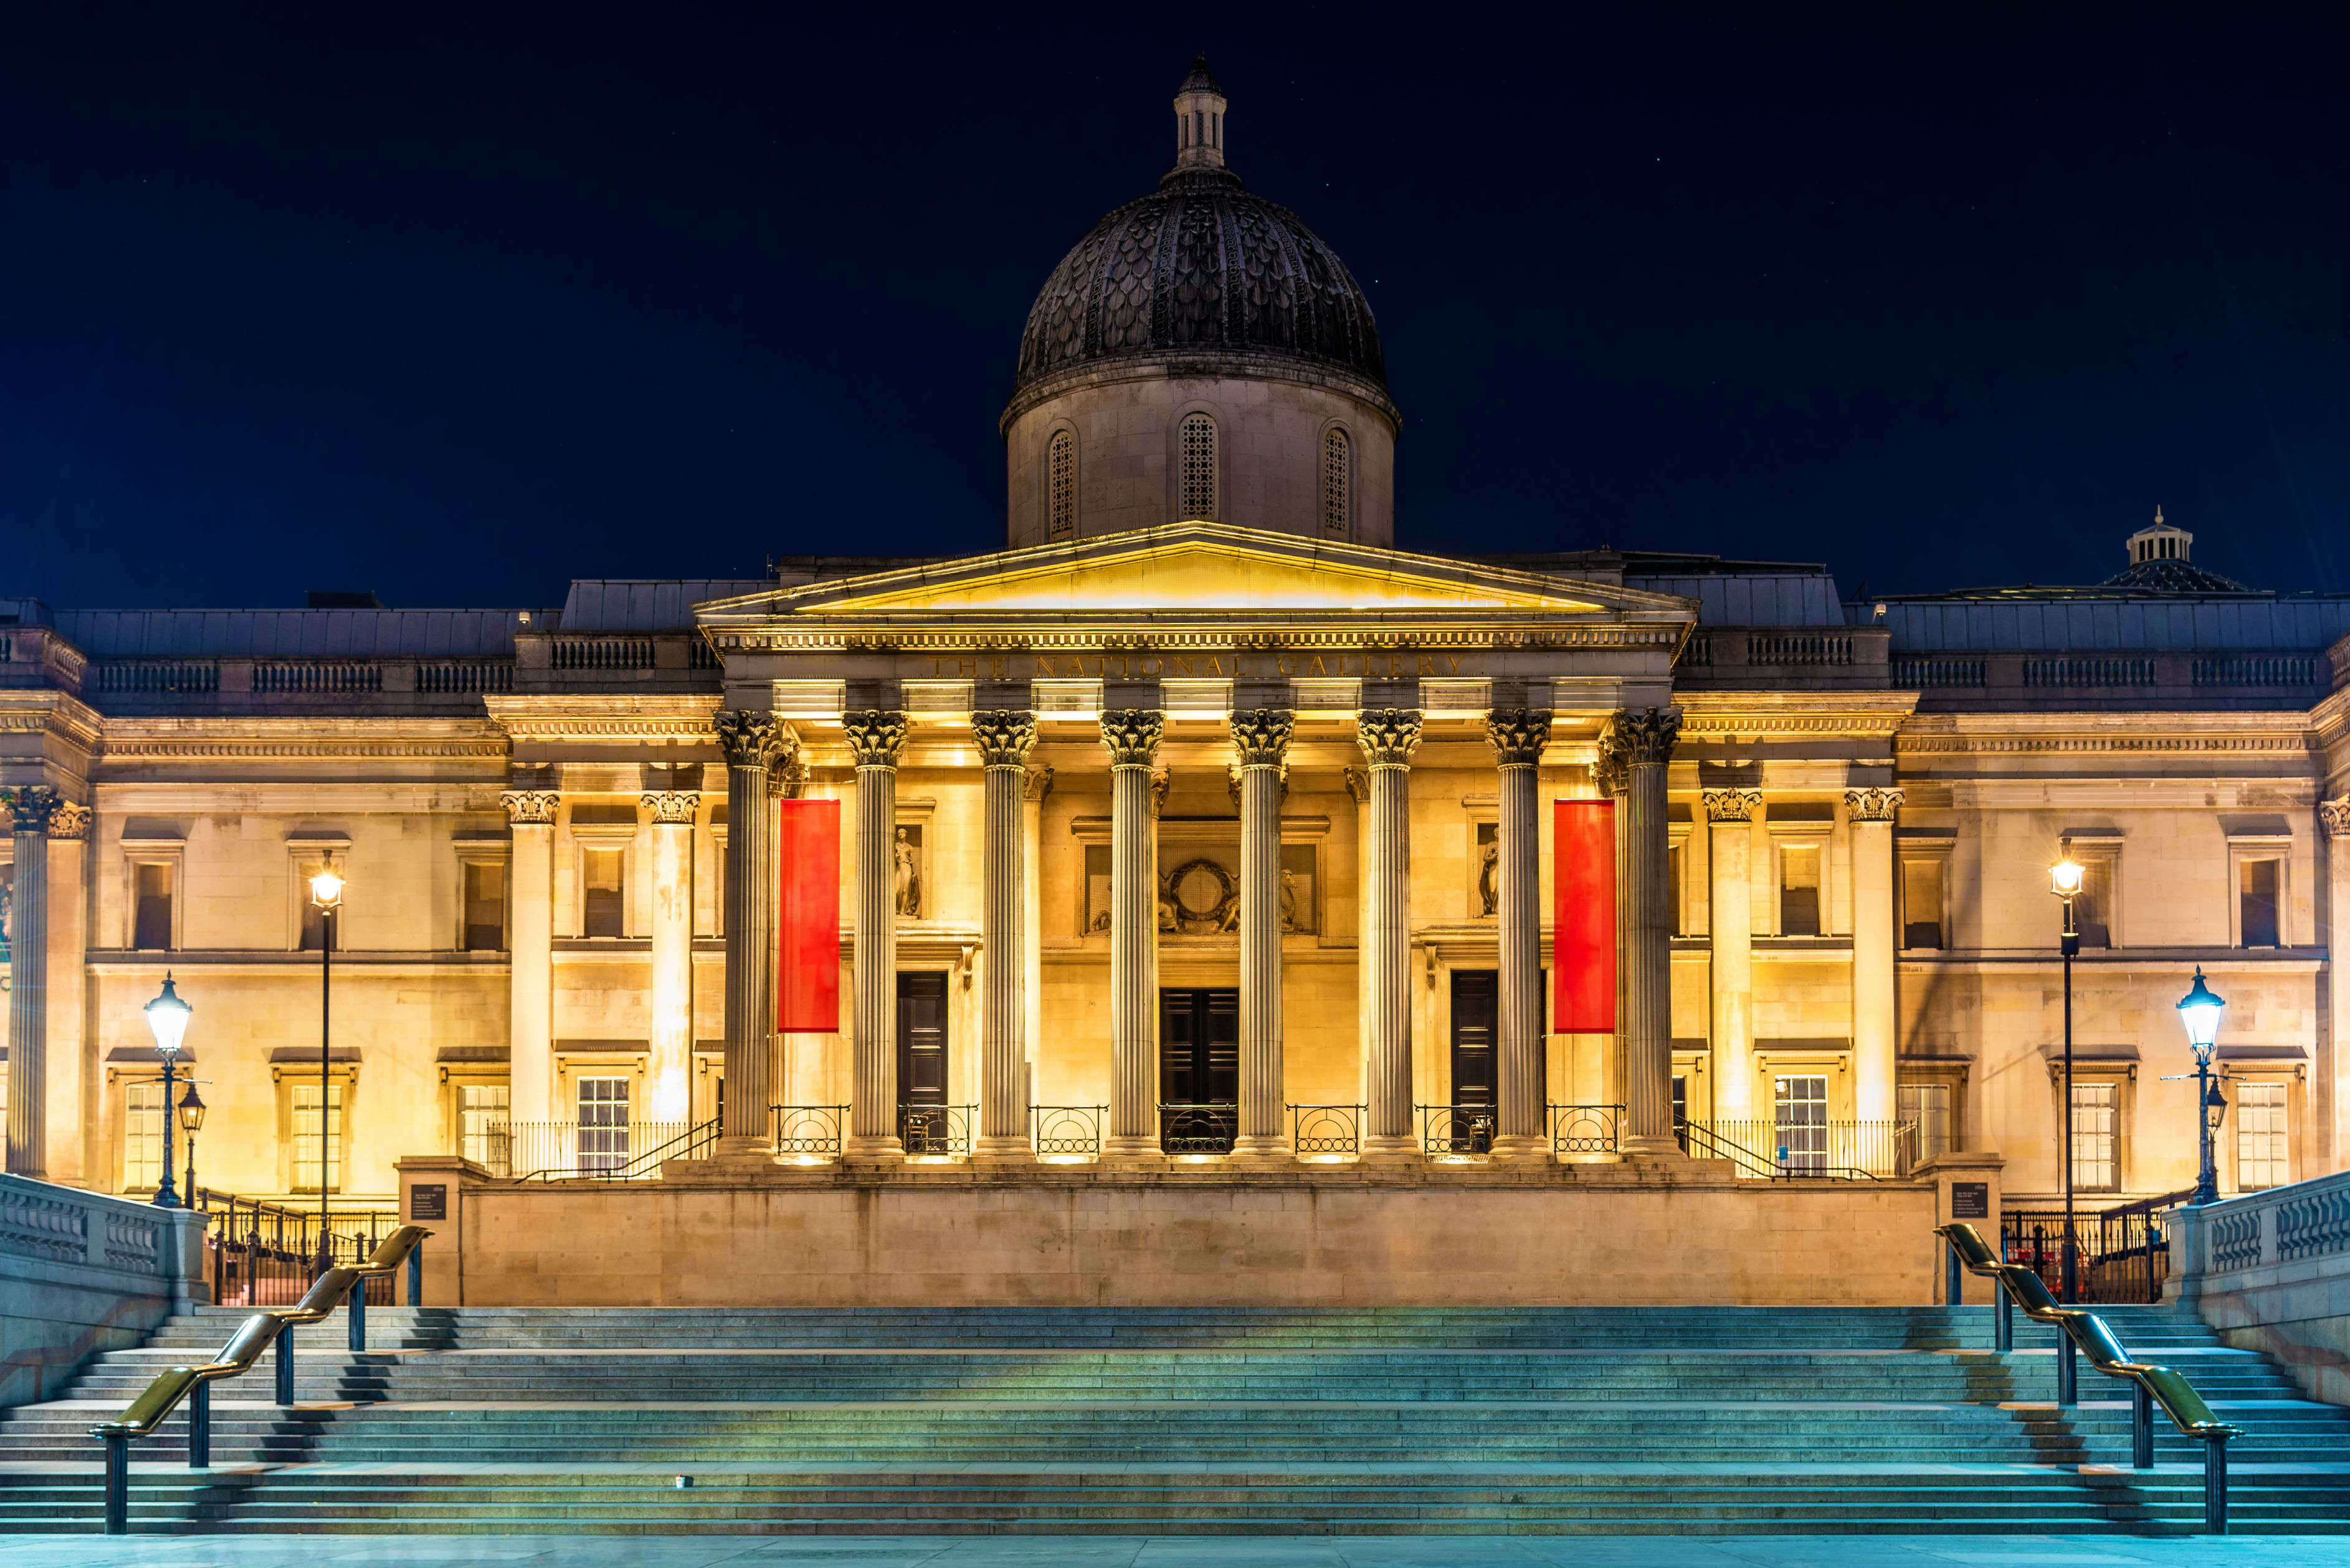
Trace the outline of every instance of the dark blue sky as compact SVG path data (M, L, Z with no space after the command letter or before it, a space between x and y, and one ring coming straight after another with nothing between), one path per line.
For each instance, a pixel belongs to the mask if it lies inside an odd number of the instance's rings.
M1146 192L1172 159L1168 99L1201 48L1229 92L1232 163L1253 187L1296 209L1347 258L1378 310L1400 408L1399 542L1456 551L1635 546L1830 561L1848 592L2103 577L2157 503L2199 535L2197 560L2265 587L2350 591L2350 9L2234 5L2037 12L1640 7L1636 17L1420 8L1214 8L1185 23L1131 26L1075 9L1003 27L880 8L845 23L804 7L478 7L26 6L11 17L0 69L0 587L66 605L294 605L307 587L373 588L392 605L552 604L571 576L754 574L769 554L981 550L1002 543L1001 411L1027 305L1056 259L1106 209Z

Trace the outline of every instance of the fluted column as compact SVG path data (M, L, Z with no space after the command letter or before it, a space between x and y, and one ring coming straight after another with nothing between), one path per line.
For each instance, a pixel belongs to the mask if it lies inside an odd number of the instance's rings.
M1163 713L1129 709L1104 711L1100 720L1103 741L1110 757L1112 778L1111 995L1112 1064L1111 1126L1104 1140L1105 1157L1133 1157L1158 1153L1157 1101L1157 977L1156 857L1152 770L1163 729Z
M2316 1072L2313 1096L2317 1132L2310 1167L2323 1171L2340 1168L2350 1149L2350 1093L2345 1093L2345 1056L2350 1056L2350 794L2320 804L2318 810L2325 838L2328 930L2324 934L2328 953L2329 1027L2317 1043Z
M1669 707L1621 711L1610 721L1610 747L1625 771L1625 805L1621 826L1626 879L1620 897L1625 935L1625 1016L1629 1137L1624 1142L1628 1154L1678 1155L1670 1109L1670 1011L1669 863L1666 769L1680 722L1680 711Z
M10 795L15 874L11 922L11 974L5 1169L13 1174L39 1179L47 1178L47 1033L48 878L47 841L51 821L64 803L58 792L51 786L29 785L16 789Z
M1286 755L1295 719L1288 711L1261 708L1232 712L1230 719L1239 763L1240 853L1240 1122L1232 1153L1239 1158L1284 1158L1292 1153L1284 1111L1282 926L1280 898L1281 806Z
M1548 1152L1541 982L1540 873L1537 769L1549 738L1550 713L1513 708L1491 711L1485 732L1495 754L1499 778L1497 882L1499 1127L1491 1152L1499 1158L1541 1156Z
M1625 917L1628 869L1627 841L1625 830L1627 775L1611 730L1602 730L1593 767L1593 787L1612 803L1614 886L1616 889L1614 1032L1608 1043L1609 1055L1605 1074L1610 1094L1629 1098L1628 1025L1626 1002L1629 949Z
M983 892L982 937L984 950L981 1122L974 1154L981 1158L1010 1160L1033 1158L1026 1111L1026 898L1024 802L1027 760L1036 742L1035 718L1030 711L994 710L972 712L972 728L983 763Z
M509 926L510 1012L509 1021L509 1116L514 1121L526 1123L555 1119L552 1043L553 832L560 796L556 791L505 791L500 797L510 821L512 890Z
M770 1146L771 1041L775 1029L773 968L775 936L773 920L774 852L767 798L768 773L792 741L790 728L770 711L719 710L712 721L728 768L728 833L726 851L724 959L725 983L724 1106L718 1155L751 1156Z
M1702 800L1710 827L1711 1049L1713 1103L1710 1118L1692 1111L1693 1118L1736 1122L1753 1117L1752 903L1750 879L1752 819L1762 799L1760 790L1733 788L1704 790Z
M1897 1011L1893 826L1903 793L1898 789L1856 788L1845 792L1850 832L1853 888L1853 1024L1855 1115L1863 1123L1889 1123L1896 1116ZM1880 1152L1890 1154L1889 1141Z
M650 983L648 1065L648 1115L653 1122L684 1124L691 1120L692 995L691 972L692 920L691 836L697 796L690 791L645 792L640 800L650 820L653 911L650 935Z
M1362 962L1365 968L1367 1019L1367 1124L1361 1149L1365 1159L1409 1158L1419 1151L1412 1117L1409 971L1409 763L1419 740L1422 719L1419 711L1366 710L1357 716L1357 740L1369 773L1369 794L1365 824L1367 845L1365 885L1361 891Z
M845 1151L853 1158L887 1158L903 1155L898 1111L894 859L897 769L909 732L909 715L898 711L869 710L844 715L844 732L855 757L857 801L855 888L854 1035L852 1054L851 1132Z

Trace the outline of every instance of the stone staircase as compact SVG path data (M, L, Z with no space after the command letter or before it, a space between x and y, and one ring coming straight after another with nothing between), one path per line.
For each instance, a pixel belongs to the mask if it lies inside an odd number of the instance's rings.
M2157 1469L2130 1470L2127 1390L2084 1369L2080 1408L2055 1409L2054 1335L2021 1322L2016 1353L1992 1355L1989 1309L743 1310L371 1309L372 1352L348 1355L341 1321L300 1331L296 1408L275 1407L267 1356L245 1379L214 1386L213 1469L185 1469L183 1416L134 1449L130 1517L137 1531L1301 1533L2019 1532L2192 1532L2201 1519L2199 1449L2158 1423ZM2177 1366L2246 1437L2230 1446L2238 1532L2350 1532L2350 1411L2308 1403L2260 1355L2225 1350L2198 1321L2157 1307L2106 1312L2134 1353ZM99 1527L101 1452L86 1429L118 1411L158 1369L210 1354L242 1314L210 1308L172 1319L142 1348L99 1357L57 1402L0 1412L0 1532Z

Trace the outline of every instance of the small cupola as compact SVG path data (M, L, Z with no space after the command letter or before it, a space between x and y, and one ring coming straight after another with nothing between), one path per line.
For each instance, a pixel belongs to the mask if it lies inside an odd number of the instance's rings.
M1178 171L1196 169L1222 170L1225 165L1223 129L1226 100L1203 56L1200 56L1172 102L1178 123Z
M2189 562L2194 535L2165 522L2161 508L2157 506L2153 524L2131 535L2127 542L2130 566L2136 566L2157 561Z

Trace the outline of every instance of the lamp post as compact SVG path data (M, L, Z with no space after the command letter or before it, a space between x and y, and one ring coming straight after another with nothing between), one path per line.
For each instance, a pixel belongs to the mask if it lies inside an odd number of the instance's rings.
M2077 1301L2077 1260L2075 1233L2074 1147L2073 962L2080 949L2075 904L2085 884L2085 868L2071 857L2068 844L2061 846L2059 861L2050 868L2051 893L2062 901L2063 919L2060 939L2063 975L2063 1034L2061 1166L2064 1219L2061 1248L2062 1300L2068 1304Z
M2200 1206L2218 1201L2214 1138L2227 1105L2215 1080L2211 1064L2220 1014L2227 1003L2208 988L2199 964L2191 990L2177 1005L2195 1054L2199 1149L2199 1179L2190 1205Z
M193 1208L197 1195L195 1181L195 1134L201 1127L206 1108L199 1095L194 1082L191 1081L177 1107L177 1118L187 1141L186 1171L182 1187L184 1206Z
M143 1009L163 1066L163 1116L161 1170L153 1204L160 1207L181 1206L173 1189L172 1136L176 1056L182 1046L192 1007L178 997L169 971L161 993Z
M333 1263L328 1228L332 1146L330 1041L331 956L335 944L337 919L345 882L330 866L313 876L309 887L312 903L321 911L321 1031L320 1064L319 1236L318 1268L322 1272Z

